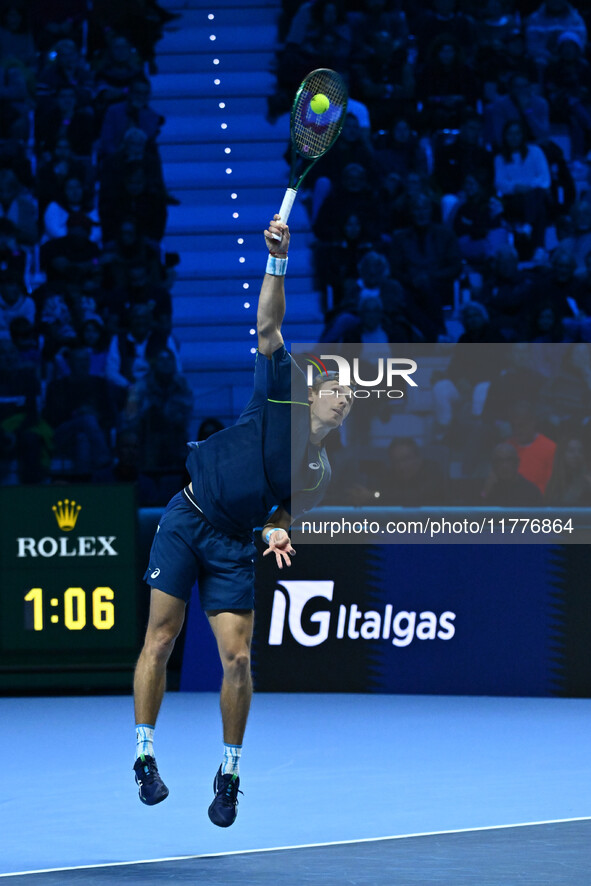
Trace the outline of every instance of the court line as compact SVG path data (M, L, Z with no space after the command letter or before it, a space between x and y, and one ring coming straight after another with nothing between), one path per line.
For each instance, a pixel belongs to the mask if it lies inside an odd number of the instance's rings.
M229 856L325 847L406 839L421 837L436 836L539 826L552 824L569 823L584 821L591 821L591 816L578 817L550 820L517 823L469 828L413 833L380 837L364 838L307 844L227 851L223 852L139 860L93 864L33 870L5 873L0 873L0 878L4 878L36 874L64 872L64 871L118 867L145 864L151 864L190 860L216 858Z

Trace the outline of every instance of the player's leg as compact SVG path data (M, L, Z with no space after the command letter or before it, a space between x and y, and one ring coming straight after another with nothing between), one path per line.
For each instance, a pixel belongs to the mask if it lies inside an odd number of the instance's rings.
M196 551L201 520L197 517L195 508L182 491L172 498L162 516L152 544L148 566L143 579L152 588L149 621L144 645L137 664L134 685L136 720L136 758L134 769L141 801L148 805L158 803L169 794L158 772L153 749L153 739L155 726L166 685L166 666L184 619L186 604L189 600L198 574L199 566Z
M141 801L147 805L154 805L167 798L169 792L158 771L153 748L154 729L164 694L166 683L166 667L176 639L182 627L186 605L183 600L154 588L151 592L150 612L144 645L137 663L134 680L134 694L136 733L136 760L134 767Z
M175 643L183 624L186 605L184 600L172 596L157 589L153 588L151 592L150 614L143 648L137 663L134 680L134 699L136 723L146 723L155 725L164 694L166 683L166 667Z
M252 683L250 657L254 618L254 612L250 611L208 611L207 615L215 637L223 669L223 679L220 700L223 727L224 749L224 760L214 780L214 799L208 811L211 821L221 827L228 827L234 822L237 812L237 797L239 785L239 761L252 695Z
M231 745L241 745L245 731L252 695L252 682L250 664L250 657L254 618L254 612L219 611L207 613L217 644L223 671L223 679L220 700L222 718L224 743Z

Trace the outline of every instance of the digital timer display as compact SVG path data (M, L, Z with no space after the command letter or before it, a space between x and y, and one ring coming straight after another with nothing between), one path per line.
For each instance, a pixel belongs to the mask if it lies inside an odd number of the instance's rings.
M98 587L93 590L91 596L91 613L87 619L87 596L85 590L79 587L70 587L65 592L61 601L58 597L51 597L49 601L50 607L60 607L63 617L63 623L68 630L76 631L82 630L86 627L93 627L98 630L109 630L113 628L115 622L114 591L109 587ZM44 616L43 588L31 588L24 597L25 605L24 625L26 630L42 631L47 625L47 620ZM60 615L53 611L49 619L50 624L58 624L60 620Z
M130 685L131 674L138 650L137 602L140 572L137 565L135 492L132 486L80 486L56 487L9 487L0 489L0 507L10 515L10 529L0 534L0 689L15 685L14 678L21 674L31 675L29 686L56 686L62 688L78 685L92 685L93 675L98 679L96 685ZM113 673L113 683L105 682L105 673Z

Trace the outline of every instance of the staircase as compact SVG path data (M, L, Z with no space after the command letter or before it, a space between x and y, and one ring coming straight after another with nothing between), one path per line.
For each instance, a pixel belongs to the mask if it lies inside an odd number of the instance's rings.
M207 415L215 415L227 423L235 420L251 393L257 298L266 262L262 231L281 203L289 172L284 156L289 138L289 119L287 115L271 125L266 119L267 97L275 88L271 65L276 46L276 28L281 0L252 0L248 4L235 0L165 0L166 7L182 14L158 45L158 74L152 78L154 108L167 117L159 140L167 188L182 201L180 207L170 207L164 249L180 253L181 261L173 291L173 327L181 346L183 367L195 393L195 426ZM309 246L312 240L309 222L301 201L297 200L289 220L293 238L287 284L287 316L283 331L286 342L314 342L322 325L318 296L313 288Z

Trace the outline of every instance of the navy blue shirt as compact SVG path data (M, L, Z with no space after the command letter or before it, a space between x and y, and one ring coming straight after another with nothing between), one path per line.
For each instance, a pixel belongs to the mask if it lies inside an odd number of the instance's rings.
M306 377L283 346L268 359L257 352L254 375L254 391L251 399L235 425L216 433L203 442L190 444L187 468L192 480L195 499L210 524L227 534L243 536L258 525L263 525L272 509L279 504L295 518L318 504L326 492L331 472L325 448L310 444L310 415Z

